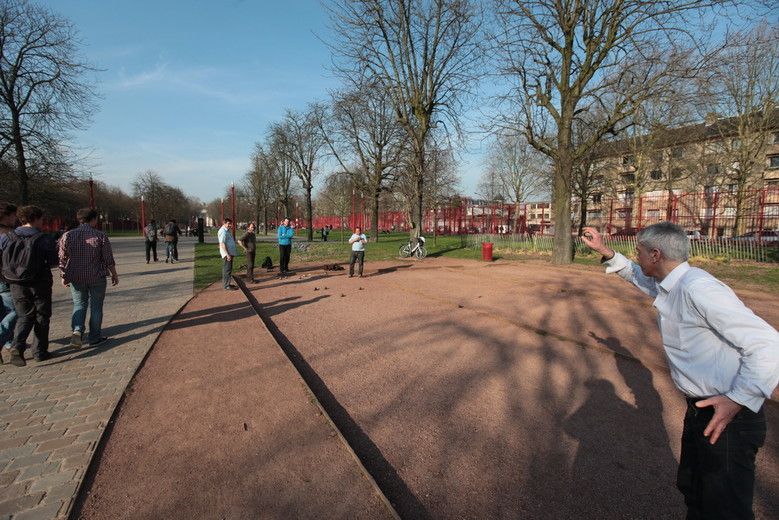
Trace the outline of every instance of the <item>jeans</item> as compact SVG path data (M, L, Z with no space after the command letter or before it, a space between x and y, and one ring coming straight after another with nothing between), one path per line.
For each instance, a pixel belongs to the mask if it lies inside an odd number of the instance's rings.
M364 251L352 251L350 259L349 274L351 277L354 273L354 266L356 260L359 264L358 271L359 275L361 276L363 275L364 257Z
M17 320L17 315L12 296L9 287L7 291L0 293L0 298L2 298L2 308L4 315L0 324L0 347L11 344L13 339L15 325Z
M154 252L153 253L153 259L155 262L158 261L157 254L157 240L153 241L145 240L145 251L147 264L150 260L150 253Z
M289 265L291 249L291 244L283 245L279 245L280 254L280 258L279 262L280 266L280 272L283 273L287 272L289 269Z
M232 257L229 261L225 256L223 259L222 273L223 281L223 286L226 290L230 285L231 281L232 269L233 262Z
M71 329L75 332L84 333L87 310L89 307L89 335L88 339L89 343L98 341L101 337L102 331L103 307L103 303L106 291L107 282L104 278L102 281L90 284L79 284L71 282L70 286L73 303L73 308L71 325Z
M757 414L746 408L742 409L727 426L716 443L712 446L703 433L713 414L713 407L699 409L694 406L694 400L688 400L688 407L684 421L679 468L677 478L677 487L683 494L688 509L687 520L710 519L754 519L752 505L756 454L764 442L766 434L766 422L763 408Z
M166 242L166 259L169 260L175 260L175 243L173 242Z
M14 331L13 346L22 356L26 347L26 341L31 331L35 334L32 343L33 355L37 357L43 353L48 352L49 334L49 326L52 309L52 280L48 280L28 285L11 284L11 292L18 316Z

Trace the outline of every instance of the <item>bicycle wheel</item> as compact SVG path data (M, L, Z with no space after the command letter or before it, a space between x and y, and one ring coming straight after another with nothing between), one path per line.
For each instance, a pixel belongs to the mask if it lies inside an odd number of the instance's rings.
M403 258L405 258L411 256L411 249L410 244L405 244L399 248L399 256Z
M427 251L426 253L426 248L423 246L419 246L415 251L415 257L418 259L422 259L426 257Z

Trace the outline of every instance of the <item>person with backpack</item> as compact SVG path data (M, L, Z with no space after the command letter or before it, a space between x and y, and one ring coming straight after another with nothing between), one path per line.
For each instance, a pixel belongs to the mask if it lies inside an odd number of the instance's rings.
M177 225L175 219L171 219L166 225L163 232L167 248L166 249L166 263L170 262L171 263L178 261L177 246L178 238L181 233L180 229Z
M81 348L88 307L90 316L88 342L93 347L105 343L109 338L102 336L103 304L107 285L106 278L110 272L112 285L116 286L119 280L110 242L106 234L97 229L98 217L97 210L90 208L85 208L78 211L77 216L80 226L64 234L59 243L59 265L63 286L70 287L73 304L71 327L72 332L70 347Z
M158 230L156 225L156 221L153 219L144 227L145 241L145 247L146 263L149 264L152 255L149 253L153 253L153 258L154 262L158 262L157 249L157 236Z
M0 322L0 345L9 350L12 348L12 343L15 325L17 320L17 314L14 306L9 284L0 277L0 299L1 303L0 310L4 313ZM0 205L0 236L13 231L17 220L17 207L13 204L2 202Z
M43 212L39 207L30 205L19 208L17 215L22 224L11 232L0 236L0 249L2 253L2 277L9 285L17 315L10 361L14 366L26 366L24 355L27 338L32 330L34 337L32 343L33 356L36 361L45 361L51 357L48 350L49 338L49 326L52 309L52 290L53 280L51 269L57 265L57 255L54 242L49 235L42 233Z

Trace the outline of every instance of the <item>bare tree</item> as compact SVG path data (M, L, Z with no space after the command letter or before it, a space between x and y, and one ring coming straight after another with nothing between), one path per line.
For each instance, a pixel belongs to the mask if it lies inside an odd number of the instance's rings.
M497 0L500 30L496 38L496 49L503 59L502 72L516 83L516 90L507 98L518 105L523 115L523 131L528 142L551 159L554 164L552 190L555 230L553 262L562 264L572 262L571 210L572 180L576 165L606 134L614 132L643 100L671 87L672 78L689 76L694 71L695 59L703 45L702 32L694 32L696 19L713 7L733 3L726 0L628 0L617 2L594 0L563 2L552 0ZM605 116L586 140L574 144L573 124L580 111L594 109Z
M317 166L324 153L326 142L321 130L324 113L324 106L315 103L309 105L308 109L303 112L288 110L282 123L276 124L273 131L279 138L282 145L280 149L293 166L294 171L301 183L305 197L307 236L308 241L313 241L313 209L312 202L313 180L318 171Z
M351 207L352 195L355 185L353 181L353 177L350 173L341 171L331 173L327 176L324 183L324 187L318 196L317 210L321 213L338 215L340 223L341 235L341 241L345 241L344 232L346 217L350 212Z
M449 203L456 195L459 184L454 153L451 147L444 146L436 143L428 149L429 156L427 160L428 165L425 184L426 194L425 198L429 201L432 215L432 227L434 243L437 244L438 224L438 216L440 207Z
M482 57L479 47L480 20L474 2L467 0L337 0L329 9L336 38L331 47L337 58L339 72L354 83L364 76L378 83L391 101L399 122L408 135L412 150L412 159L406 172L412 177L405 187L413 189L412 237L419 236L424 208L424 187L430 131L440 125L449 124L452 130L458 130L463 99L472 91L476 69Z
M734 33L730 39L732 44L722 50L708 76L702 80L701 98L709 101L705 106L708 112L718 113L726 116L711 123L718 139L719 168L726 183L734 184L736 189L736 208L732 234L742 234L746 229L744 214L749 189L755 186L761 179L758 173L764 169L765 153L779 118L779 29L775 26L760 25L747 33Z
M19 201L23 204L29 203L31 175L43 176L61 173L68 162L64 143L69 130L81 128L87 124L95 96L91 82L85 76L93 70L78 56L77 31L70 21L45 8L31 4L24 0L3 0L0 4L0 158L13 149L15 179L18 185Z
M529 197L541 193L546 187L548 180L548 166L543 156L529 145L522 135L515 132L503 132L496 135L489 151L486 174L494 177L497 191L489 200L498 200L511 201L514 205L514 220L512 228L517 233L519 228L520 203Z
M333 155L342 169L351 175L357 189L364 190L371 195L372 203L371 221L373 231L371 240L375 242L379 240L378 224L379 220L380 198L383 191L390 189L399 171L399 166L406 151L406 134L398 123L391 103L379 86L371 84L363 84L350 91L338 92L333 95L332 105L327 125L322 131Z
M262 144L257 143L251 158L252 167L245 176L243 190L247 198L251 200L255 212L254 216L257 223L263 222L262 227L264 234L268 235L270 206L273 202L274 194L277 189L277 179L275 175L276 171L272 159Z
M294 194L294 189L292 181L295 177L295 171L294 166L286 150L287 144L286 136L282 130L282 125L272 125L267 137L268 145L268 166L272 171L272 175L275 181L272 186L273 198L282 204L284 211L284 216L288 217L292 215L292 206Z

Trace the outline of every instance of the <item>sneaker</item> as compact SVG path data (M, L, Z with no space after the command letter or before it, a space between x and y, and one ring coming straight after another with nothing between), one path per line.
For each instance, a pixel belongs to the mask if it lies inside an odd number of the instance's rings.
M11 348L11 355L10 364L20 367L26 366L26 362L23 356L16 348Z
M78 331L74 331L72 334L69 346L76 348L81 348L82 346L82 333Z
M95 347L103 344L107 342L109 339L108 337L102 337L98 339L99 340L89 342L90 347Z
M150 262L148 259L146 262L147 266Z
M47 351L44 351L39 353L39 354L34 356L35 361L38 362L42 362L47 360L51 358L51 353Z
M168 263L169 261L169 260L167 257L165 260L165 263Z
M223 288L226 290L233 291L238 290L238 287L234 286L230 286Z

